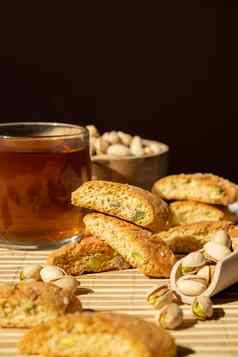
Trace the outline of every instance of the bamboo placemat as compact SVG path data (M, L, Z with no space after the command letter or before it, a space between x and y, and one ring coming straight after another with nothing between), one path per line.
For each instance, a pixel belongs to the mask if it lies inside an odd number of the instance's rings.
M210 321L200 322L193 325L188 306L184 306L184 312L188 320L187 328L171 332L176 338L178 349L178 356L211 357L238 357L238 286L236 285L220 294L214 299L216 311L215 319ZM138 316L150 321L154 321L154 310L146 303L145 296L148 290L154 285L158 283L163 284L165 279L150 279L145 277L135 270L125 270L125 271L94 274L90 274L80 277L81 286L86 288L93 289L92 293L80 297L84 307L99 310L109 310ZM19 272L24 265L44 262L48 254L46 251L28 252L0 249L0 282L13 282L17 281ZM20 357L16 348L16 343L25 331L16 329L0 329L0 357Z

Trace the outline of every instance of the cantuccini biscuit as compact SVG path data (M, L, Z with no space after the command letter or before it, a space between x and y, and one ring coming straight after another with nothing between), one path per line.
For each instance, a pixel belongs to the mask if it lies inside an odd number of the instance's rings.
M237 222L237 215L230 212L227 207L219 206L213 206L205 203L193 201L189 201L178 201L172 202L169 206L171 214L171 223L173 226L185 224L190 224L205 221L220 221L225 220L233 222Z
M102 239L116 251L123 256L126 261L132 266L138 268L138 270L148 276L155 277L168 277L171 269L175 262L175 258L172 252L166 244L161 240L152 238L152 233L135 225L121 220L117 218L98 213L90 213L83 218L87 229L95 236Z
M215 175L211 174L204 174L199 173L195 174L185 174L173 175L165 177L159 180L153 185L152 192L157 195L163 199L168 200L192 200L207 203L227 206L229 204L237 200L237 185L225 179Z
M103 357L107 356L130 357L174 357L176 353L176 347L174 339L169 332L151 323L135 317L124 314L120 314L105 312L84 312L80 314L70 314L61 318L36 326L25 334L18 345L21 353L26 354L35 354L39 353L44 356L85 357Z
M30 327L42 322L50 320L67 313L79 311L81 310L81 304L78 298L67 291L52 284L47 284L37 281L28 281L15 284L0 284L0 327L8 327L25 328Z
M80 275L84 273L92 273L103 272L111 270L118 270L127 269L131 266L124 260L124 258L114 250L107 244L101 240L93 237L89 236L84 238L78 243L76 243L65 245L49 254L47 261L48 264L59 266L61 268L68 274L73 275Z
M77 190L72 193L72 204L89 209L90 209L117 217L156 232L158 231L167 229L169 225L169 212L168 205L159 198L155 196L150 192L134 186L113 182L97 180L92 180L81 185Z
M153 236L155 238L161 239L168 244L169 247L176 253L188 253L202 248L204 244L208 242L217 231L223 229L229 234L234 230L234 226L231 222L223 221L218 222L201 222L192 224L182 225L171 228L167 231L158 233Z

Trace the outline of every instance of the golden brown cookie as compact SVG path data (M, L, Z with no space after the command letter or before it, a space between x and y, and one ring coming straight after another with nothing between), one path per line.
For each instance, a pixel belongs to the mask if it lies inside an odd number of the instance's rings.
M169 247L176 253L188 253L200 249L205 243L209 241L216 232L221 229L225 230L228 234L232 231L234 227L231 222L223 221L218 222L202 222L191 224L177 226L172 228L167 231L156 234L152 237L161 239L168 244Z
M122 256L132 266L138 268L138 270L148 276L155 277L168 277L171 269L175 262L175 258L172 252L166 244L162 240L154 239L152 237L152 233L135 225L121 220L117 218L98 213L90 213L83 218L87 229L95 236L103 240Z
M104 357L108 356L129 357L174 357L176 352L176 347L174 339L169 332L151 323L135 317L124 314L120 314L105 312L86 312L79 314L70 314L47 323L42 324L31 329L21 340L19 344L20 352L24 354L35 354L39 353L44 356L85 357Z
M152 192L157 195L163 199L168 200L192 200L207 203L227 206L227 205L236 201L238 194L237 185L225 179L215 175L211 174L204 174L198 173L196 174L185 174L173 175L165 177L159 180L153 185Z
M0 327L11 327L24 328L33 326L39 323L53 319L64 314L81 310L81 304L78 298L69 292L51 284L47 284L37 281L32 281L28 282L27 281L16 284L0 284Z
M72 193L72 204L85 208L111 215L120 218L156 232L167 229L169 226L169 210L167 204L159 198L155 196L150 192L134 186L114 182L97 180L92 180L81 185L77 190Z
M170 204L169 206L171 214L171 224L174 226L185 224L190 224L205 221L220 221L225 220L233 222L237 222L237 215L231 213L226 207L218 206L213 206L205 203L193 201L189 201L176 201Z
M89 236L84 238L78 243L76 243L65 245L49 254L47 261L47 263L52 265L56 265L65 270L67 274L74 275L80 275L84 273L92 273L103 272L111 270L119 270L126 269L130 268L129 264L125 261L123 257L116 252L107 244L101 240L93 237Z

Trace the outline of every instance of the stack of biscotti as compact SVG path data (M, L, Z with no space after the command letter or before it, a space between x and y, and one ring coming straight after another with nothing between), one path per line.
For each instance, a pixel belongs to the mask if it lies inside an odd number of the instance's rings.
M171 214L171 224L175 227L158 235L158 237L166 241L176 253L187 253L200 248L207 242L216 231L222 229L231 235L234 231L233 223L237 220L237 216L228 210L228 205L233 203L237 200L238 194L238 190L237 185L225 179L212 174L205 174L197 173L195 174L181 174L168 176L156 181L151 191L158 197L163 199L168 202Z
M106 181L96 180L92 180L81 185L77 190L72 193L72 203L77 206L95 211L85 215L84 220L86 231L105 243L112 249L123 258L126 263L133 267L135 267L146 275L154 277L168 277L172 266L175 261L175 257L169 247L162 240L153 237L153 232L157 232L165 230L169 228L170 220L170 214L168 206L165 202L151 193L140 188L124 184Z

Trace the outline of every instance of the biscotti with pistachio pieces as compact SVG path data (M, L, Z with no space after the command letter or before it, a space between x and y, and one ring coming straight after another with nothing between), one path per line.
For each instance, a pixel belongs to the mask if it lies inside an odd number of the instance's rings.
M157 239L153 239L151 232L132 224L114 217L109 216L99 213L89 213L84 218L84 222L88 231L95 236L103 240L122 256L132 266L138 268L138 270L148 276L155 277L169 277L170 271L175 261L175 256L167 245L161 240Z
M162 200L151 193L138 187L120 183L107 181L93 180L84 183L75 191L72 194L72 204L78 206L114 216L125 220L148 229L155 232L167 229L169 226L170 213L169 212L168 205Z
M192 224L182 225L171 228L167 231L154 234L154 237L164 241L172 249L174 253L189 253L197 250L202 248L204 244L208 242L214 235L218 230L225 230L229 234L234 231L234 226L231 222L223 221L218 222L201 222Z
M171 214L171 225L174 226L186 224L189 224L206 221L220 221L225 220L230 221L234 223L237 222L237 215L229 211L227 207L221 206L213 206L205 203L194 201L184 200L186 201L175 201L170 203L169 207Z
M37 281L24 281L16 284L12 283L0 284L0 327L28 328L40 323L50 320L62 315L69 313L77 312L82 310L80 300L74 295L67 290L58 287L52 284L48 284Z
M195 174L185 174L171 175L163 178L155 182L152 189L152 193L156 194L161 198L167 200L192 200L207 203L221 205L226 206L236 201L238 196L238 192L237 185L221 177L211 174L203 173L197 173Z
M103 241L92 236L88 236L83 238L80 242L70 244L63 246L49 254L46 264L55 265L63 269L67 274L76 276L85 273L92 273L105 272L111 270L116 270L129 269L130 265L124 260L124 258Z
M84 312L80 314L71 314L43 324L34 327L24 335L18 344L19 349L22 354L36 354L40 353L43 356L86 357L103 357L107 356L130 357L174 357L176 353L176 345L174 339L170 333L154 324L129 315L105 312Z

